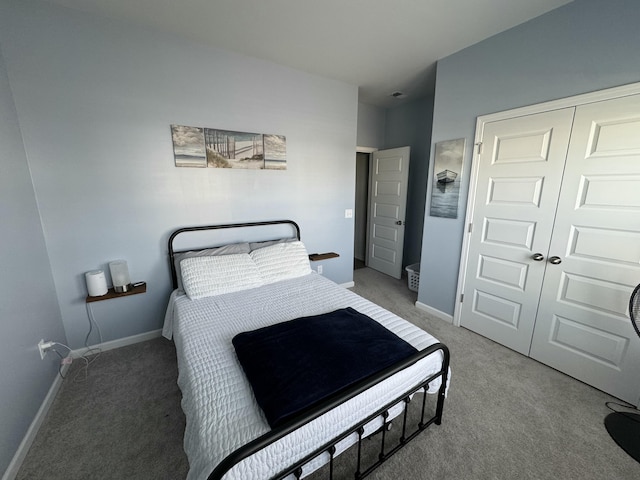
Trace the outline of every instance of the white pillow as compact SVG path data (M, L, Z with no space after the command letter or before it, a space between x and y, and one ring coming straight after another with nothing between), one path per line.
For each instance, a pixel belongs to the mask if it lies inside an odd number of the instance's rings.
M265 284L267 284L286 279L294 278L306 275L312 272L309 262L308 254L305 247L302 242L298 241L285 243L279 243L252 251L250 255L256 264Z
M177 287L180 290L184 290L181 273L180 263L183 259L192 257L203 256L213 256L246 253L250 253L251 249L249 243L240 243L236 244L231 244L213 248L178 253L174 254L174 263L176 271Z
M180 263L183 285L185 292L190 299L196 299L258 287L264 284L256 264L247 253L213 256L195 257L183 259Z

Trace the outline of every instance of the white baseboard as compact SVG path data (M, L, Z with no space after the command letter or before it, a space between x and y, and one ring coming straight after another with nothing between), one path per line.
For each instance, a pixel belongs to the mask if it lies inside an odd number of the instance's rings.
M57 374L48 392L25 435L2 478L2 480L14 480L18 473L23 461L27 454L62 384L62 378ZM106 342L92 346L91 348L100 349L102 352L138 343L160 337L162 329L152 331ZM73 358L79 358L88 349L82 348L71 351ZM64 365L61 369L63 376L71 365Z
M160 337L162 334L162 329L152 331L139 334L94 345L89 348L94 349L99 349L104 352L110 350L134 344ZM80 358L87 350L86 348L82 348L71 351L73 358Z
M352 282L347 282L339 285L345 288L351 288L355 286L355 285L354 281L350 281Z
M453 315L447 314L428 305L418 301L416 301L415 304L416 308L425 312L431 315L448 323L453 324Z
M56 374L55 378L39 409L29 427L25 435L2 478L2 480L11 480L15 479L24 460L51 406L62 384L62 379L60 375ZM65 364L61 369L62 376L66 373L70 366Z

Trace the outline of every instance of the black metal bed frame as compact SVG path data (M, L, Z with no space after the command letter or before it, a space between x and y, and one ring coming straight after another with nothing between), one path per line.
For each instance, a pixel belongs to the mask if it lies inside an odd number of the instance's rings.
M209 476L207 480L220 480L237 464L294 431L313 421L331 410L397 373L415 364L427 356L441 352L442 362L440 370L430 376L328 442L322 445L306 456L293 462L290 466L273 477L272 480L280 480L292 475L298 480L303 474L303 466L324 453L329 455L328 478L334 480L334 462L337 443L354 434L358 436L356 462L354 476L356 480L365 478L383 463L433 423L441 424L448 377L450 354L448 349L443 343L436 343L398 363L387 368L325 399L284 424L266 433L234 451L219 463ZM300 239L300 227L289 219L272 221L187 227L174 231L169 238L169 254L173 285L177 289L177 274L175 268L174 255L183 251L175 251L173 245L175 238L182 233L196 231L284 224L289 224L294 227L297 238ZM375 433L379 433L380 441L380 450L375 461L367 467L362 466L362 443L364 438L365 426L377 418L381 418L383 424ZM389 410L398 404L402 404L402 431L395 445L387 446L387 432L391 423ZM420 417L414 428L408 431L408 417L409 405L415 393L423 393ZM426 397L429 384L439 378L441 382L437 396L435 412L429 418L425 419L427 407Z

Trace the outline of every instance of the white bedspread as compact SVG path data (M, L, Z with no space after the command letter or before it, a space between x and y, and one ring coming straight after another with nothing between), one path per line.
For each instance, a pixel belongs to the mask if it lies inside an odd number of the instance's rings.
M176 344L179 372L178 382L183 394L182 405L187 421L184 444L190 465L188 480L204 480L219 462L236 449L268 431L269 427L253 395L236 356L231 340L237 333L304 316L314 315L349 306L374 319L420 350L436 342L435 338L408 322L314 272L303 277L279 282L248 290L190 301L185 295L172 294L163 331L166 337L172 332ZM442 357L439 351L321 417L239 464L226 475L225 479L269 478L322 443L343 431L374 410L440 369ZM432 382L430 393L438 392L439 382ZM353 439L337 448L343 451ZM322 464L320 460L309 470Z

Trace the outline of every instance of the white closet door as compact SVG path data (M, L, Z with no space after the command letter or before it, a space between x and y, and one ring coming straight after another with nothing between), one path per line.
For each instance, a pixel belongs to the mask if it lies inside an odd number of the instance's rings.
M574 107L549 112L488 123L484 126L472 221L472 232L469 240L463 301L460 315L461 325L526 355L529 351L546 263L547 256L574 112ZM537 261L532 258L535 254L540 254Z
M640 94L577 107L549 254L558 257L559 265L548 261L530 354L534 358L617 397L635 404L640 402L640 340L634 332L628 317L628 304L631 291L640 281Z

